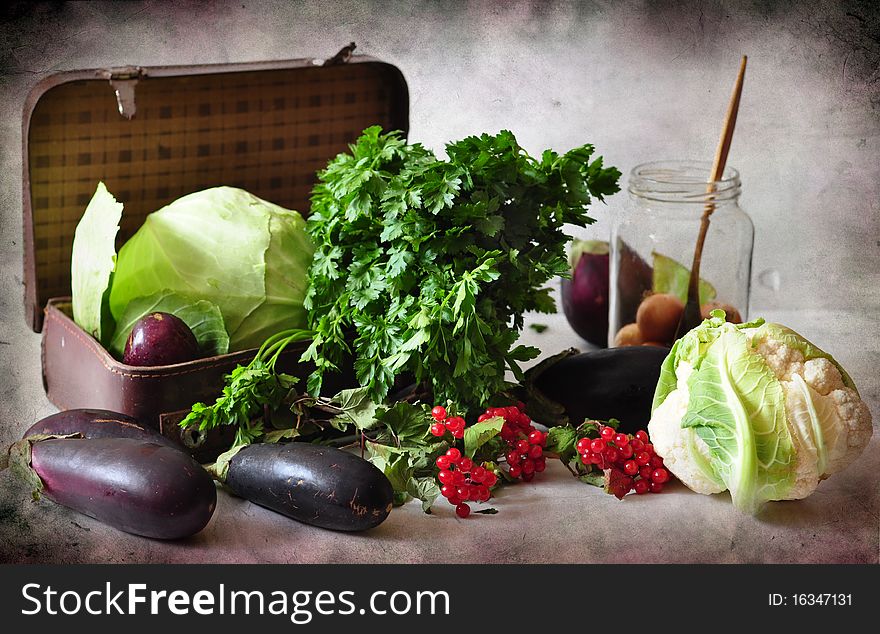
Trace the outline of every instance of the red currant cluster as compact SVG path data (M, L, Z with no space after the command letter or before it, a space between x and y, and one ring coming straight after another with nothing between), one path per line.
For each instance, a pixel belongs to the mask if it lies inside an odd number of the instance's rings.
M493 417L501 417L505 421L499 434L501 439L507 443L508 450L505 456L508 464L508 475L514 479L520 478L524 481L531 481L536 473L544 472L546 465L546 460L543 454L543 448L546 443L546 434L534 428L529 417L523 412L525 405L521 403L516 405L500 408L489 408L478 419L478 423Z
M599 438L582 438L576 443L576 448L581 457L581 461L586 465L595 465L600 469L610 469L621 472L622 477L615 480L623 484L618 490L623 495L633 489L637 494L660 493L670 477L661 457L655 454L653 445L649 441L648 434L642 430L633 435L618 433L611 426L601 425L599 429Z
M454 439L459 439L463 438L465 425L466 423L465 419L459 416L455 416L447 417L447 411L445 407L438 405L431 410L432 417L436 422L431 425L430 429L430 433L437 437L441 437L445 435L447 431L452 434Z
M456 514L462 518L466 518L470 513L470 508L466 501L485 502L491 498L491 489L497 482L497 477L494 472L480 465L475 464L470 458L462 455L459 449L453 447L436 459L436 465L440 470L437 477L441 484L441 495L456 507Z

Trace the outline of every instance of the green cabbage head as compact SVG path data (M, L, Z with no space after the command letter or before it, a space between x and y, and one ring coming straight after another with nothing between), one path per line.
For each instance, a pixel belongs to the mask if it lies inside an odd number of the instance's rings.
M266 201L235 187L217 187L189 194L148 215L141 227L115 255L113 242L123 209L101 183L76 232L72 270L74 319L118 356L133 324L143 315L156 310L171 312L184 319L196 335L205 354L219 354L257 347L268 337L283 330L306 327L306 314L303 305L313 247L300 214Z
M726 323L723 311L712 311L712 316L675 343L663 365L656 390L648 431L655 449L671 472L693 490L707 495L728 490L736 507L754 515L766 501L804 498L814 491L819 481L849 465L863 450L872 435L871 415L847 372L830 356L789 328L759 320L744 324Z

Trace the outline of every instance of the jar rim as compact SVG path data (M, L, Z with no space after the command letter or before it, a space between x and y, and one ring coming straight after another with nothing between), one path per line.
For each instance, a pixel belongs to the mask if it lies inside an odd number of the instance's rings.
M741 193L741 184L739 172L733 166L727 166L719 180L711 181L712 162L692 160L659 160L639 164L631 169L628 189L631 194L646 199L664 202L692 202L701 203L716 202L735 199Z

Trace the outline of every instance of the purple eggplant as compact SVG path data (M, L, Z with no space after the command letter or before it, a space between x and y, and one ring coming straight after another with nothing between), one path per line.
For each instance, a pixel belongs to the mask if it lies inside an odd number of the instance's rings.
M143 425L134 418L120 413L99 409L73 409L53 414L42 419L33 425L23 434L23 438L39 434L60 436L78 434L87 439L110 438L127 438L150 442L182 450L182 446L153 429Z
M158 539L177 539L191 536L204 528L212 517L216 504L216 488L212 479L198 463L181 451L154 443L130 438L101 438L89 439L69 438L40 440L36 437L15 443L10 454L13 466L35 486L37 491L57 503L68 507L125 532Z
M392 508L393 492L390 482L378 468L356 455L334 448L301 442L282 444L256 444L245 447L230 460L225 483L236 495L304 523L337 531L359 531L373 528L385 520Z
M609 308L609 246L607 242L597 241L575 241L571 252L572 278L568 279L563 278L561 284L561 297L564 314L572 328L580 337L597 346L604 347L608 346Z
M527 371L519 395L527 404L527 412L536 421L548 426L567 424L579 425L587 419L604 420L614 418L620 421L620 431L630 433L646 427L651 415L651 407L662 364L669 352L669 348L653 346L634 346L599 350L583 353L571 349L549 358Z

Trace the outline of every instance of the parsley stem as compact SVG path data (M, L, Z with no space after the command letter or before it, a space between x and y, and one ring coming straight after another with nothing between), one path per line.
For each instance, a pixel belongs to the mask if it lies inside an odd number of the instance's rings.
M312 338L314 336L314 332L302 329L289 329L276 334L268 338L261 347L255 358L265 362L270 369L274 371L274 367L278 358L288 345L292 343Z

